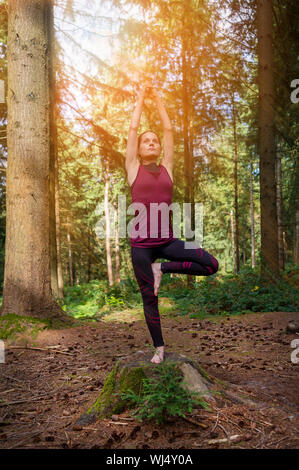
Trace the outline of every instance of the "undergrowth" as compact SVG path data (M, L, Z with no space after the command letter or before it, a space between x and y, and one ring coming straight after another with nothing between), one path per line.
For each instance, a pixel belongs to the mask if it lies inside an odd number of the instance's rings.
M171 314L188 315L192 318L203 317L214 315L237 315L242 313L282 311L289 312L299 310L299 291L297 287L299 278L299 266L292 265L287 267L283 273L279 283L273 285L261 278L257 269L253 269L248 267L242 268L238 274L229 274L221 275L217 273L211 276L194 278L199 282L193 282L193 288L186 287L186 276L178 275L171 278L169 274L163 276L158 296L168 297L172 302L173 308ZM65 299L59 302L64 310L75 318L86 318L95 319L100 318L107 313L116 310L135 308L142 308L142 299L136 279L128 278L110 287L107 281L94 280L87 284L83 284L65 288Z
M122 393L121 398L131 406L135 406L135 410L131 414L137 417L139 421L152 420L159 424L167 422L170 417L185 417L187 413L192 412L194 406L200 406L207 409L208 405L198 393L187 391L182 385L182 374L177 364L170 362L157 365L153 371L152 377L142 379L142 392L138 395L130 389L126 393Z

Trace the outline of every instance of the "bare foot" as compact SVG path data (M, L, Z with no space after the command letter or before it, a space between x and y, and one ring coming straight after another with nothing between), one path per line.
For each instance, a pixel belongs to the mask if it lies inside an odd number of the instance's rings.
M154 295L158 296L158 291L160 286L161 280L163 273L161 270L161 263L154 263L152 264L151 264L154 277Z
M160 363L164 361L164 346L163 346L155 348L157 349L152 359L151 360L152 363Z

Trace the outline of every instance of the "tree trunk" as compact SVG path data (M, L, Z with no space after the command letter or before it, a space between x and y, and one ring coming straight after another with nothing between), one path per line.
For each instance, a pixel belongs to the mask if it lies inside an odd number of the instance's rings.
M49 230L50 211L49 184L50 149L49 140L50 127L49 122L49 62L48 55L49 47L47 29L48 2L15 0L9 0L8 5L8 116L7 137L8 151L6 193L6 216L5 268L2 309L1 314L12 312L17 314L53 318L65 318L65 314L52 296L51 287Z
M294 237L294 249L293 253L294 259L294 263L297 264L299 256L298 257L299 247L299 210L297 210L295 214L295 218Z
M57 267L58 289L58 297L62 299L64 296L64 285L62 269L61 256L61 250L60 227L60 214L59 191L59 186L58 167L59 163L58 162L58 154L57 149L54 155L55 157L55 206L56 228L56 234L57 256Z
M190 109L191 107L190 135L189 139L190 143L190 154L189 163L190 185L190 193L191 213L191 229L195 231L195 199L194 176L194 136L193 123L194 125L193 110L192 99L191 97Z
M254 268L256 263L255 260L255 231L254 210L254 205L253 184L253 165L251 160L250 162L250 206L251 226L251 252L252 268Z
M235 238L234 223L233 210L230 211L231 225L231 231L232 245L233 263L233 271L235 275L236 273L236 263L235 246Z
M281 170L281 164L280 143L277 147L276 160L276 172L277 194L277 210L278 232L278 237L279 259L279 269L284 271L285 266L284 253L283 230L283 208L282 193Z
M57 146L56 143L56 127L55 104L55 73L53 59L54 53L54 29L53 10L51 2L47 2L47 13L46 17L47 19L48 39L49 71L49 83L50 95L49 112L50 134L50 165L49 169L50 181L50 229L49 233L50 243L50 247L51 285L52 291L56 298L59 296L57 268L57 252L56 229L55 202L55 154Z
M115 222L115 272L116 282L119 283L120 283L120 264L119 245L118 226L117 222L116 224ZM117 221L118 219L118 211L116 202L114 202L114 220Z
M191 216L191 230L195 231L195 208L194 185L194 150L193 141L194 137L193 130L193 120L191 120L190 125L190 129L189 140L190 144L189 163L189 174L190 194ZM194 280L198 281L198 277L190 275L188 275L188 284L191 289L194 285ZM192 104L192 97L190 105L191 109L191 114L193 109ZM195 234L194 237L195 240Z
M80 269L81 263L80 261L77 265L78 267L76 271L75 280L76 285L79 285L80 283ZM80 260L81 262L81 259Z
M260 165L260 193L261 215L261 274L263 278L275 281L279 275L277 214L276 201L275 164L275 142L274 119L274 107L273 56L273 35L272 0L257 0L258 52L259 63L258 70L259 98L259 143Z
M105 175L105 186L104 207L105 211L106 233L106 250L107 268L109 284L111 287L113 284L113 278L112 263L111 255L110 232L110 224L109 201L109 186L110 182L109 171L109 164L110 163L106 162Z
M235 108L234 95L232 95L232 104L233 124L234 146L234 194L235 216L235 224L236 228L235 231L236 235L235 244L236 250L235 248L236 256L236 271L239 272L240 268L240 264L239 241L239 219L238 196L238 162L237 143L236 120L236 113Z
M71 244L70 224L69 216L68 214L67 217L67 239L68 251L69 269L69 274L70 286L72 286L74 285L73 266L73 260Z
M282 233L283 246L284 254L284 266L287 262L287 248L286 237L286 233L284 230Z
M90 236L88 233L88 245L87 262L87 282L89 283L91 279L91 266L90 249Z
M189 136L188 127L189 129L189 114L188 91L187 56L186 34L184 16L182 18L182 73L183 115L183 130L184 152L184 178L185 182L184 193L184 202L190 204L191 202L191 176L190 169L191 171L190 159ZM193 285L193 276L187 274L187 285L190 289ZM186 241L191 240L186 235ZM191 227L191 219L189 222L189 227Z

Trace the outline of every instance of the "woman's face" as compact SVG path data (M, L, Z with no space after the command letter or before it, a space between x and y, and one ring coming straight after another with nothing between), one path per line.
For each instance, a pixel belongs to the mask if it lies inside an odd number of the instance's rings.
M154 160L158 158L161 152L161 148L157 135L154 133L149 131L142 135L138 151L139 151L139 154L143 160Z

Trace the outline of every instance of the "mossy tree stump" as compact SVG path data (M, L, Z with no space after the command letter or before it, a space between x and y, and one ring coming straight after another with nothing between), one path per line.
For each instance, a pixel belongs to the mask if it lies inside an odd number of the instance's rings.
M102 389L98 397L91 407L77 420L76 425L85 426L90 424L99 419L110 417L114 414L118 414L124 411L128 406L128 402L121 399L121 394L130 390L138 395L142 390L142 379L151 377L157 365L150 362L152 354L138 351L128 357L120 359L116 364L106 379ZM182 380L182 387L192 392L199 392L204 401L211 404L215 401L214 392L219 390L219 388L226 388L223 382L209 375L198 365L192 360L181 354L167 353L165 357L165 362L170 362L175 363L178 367L178 372L181 376Z

